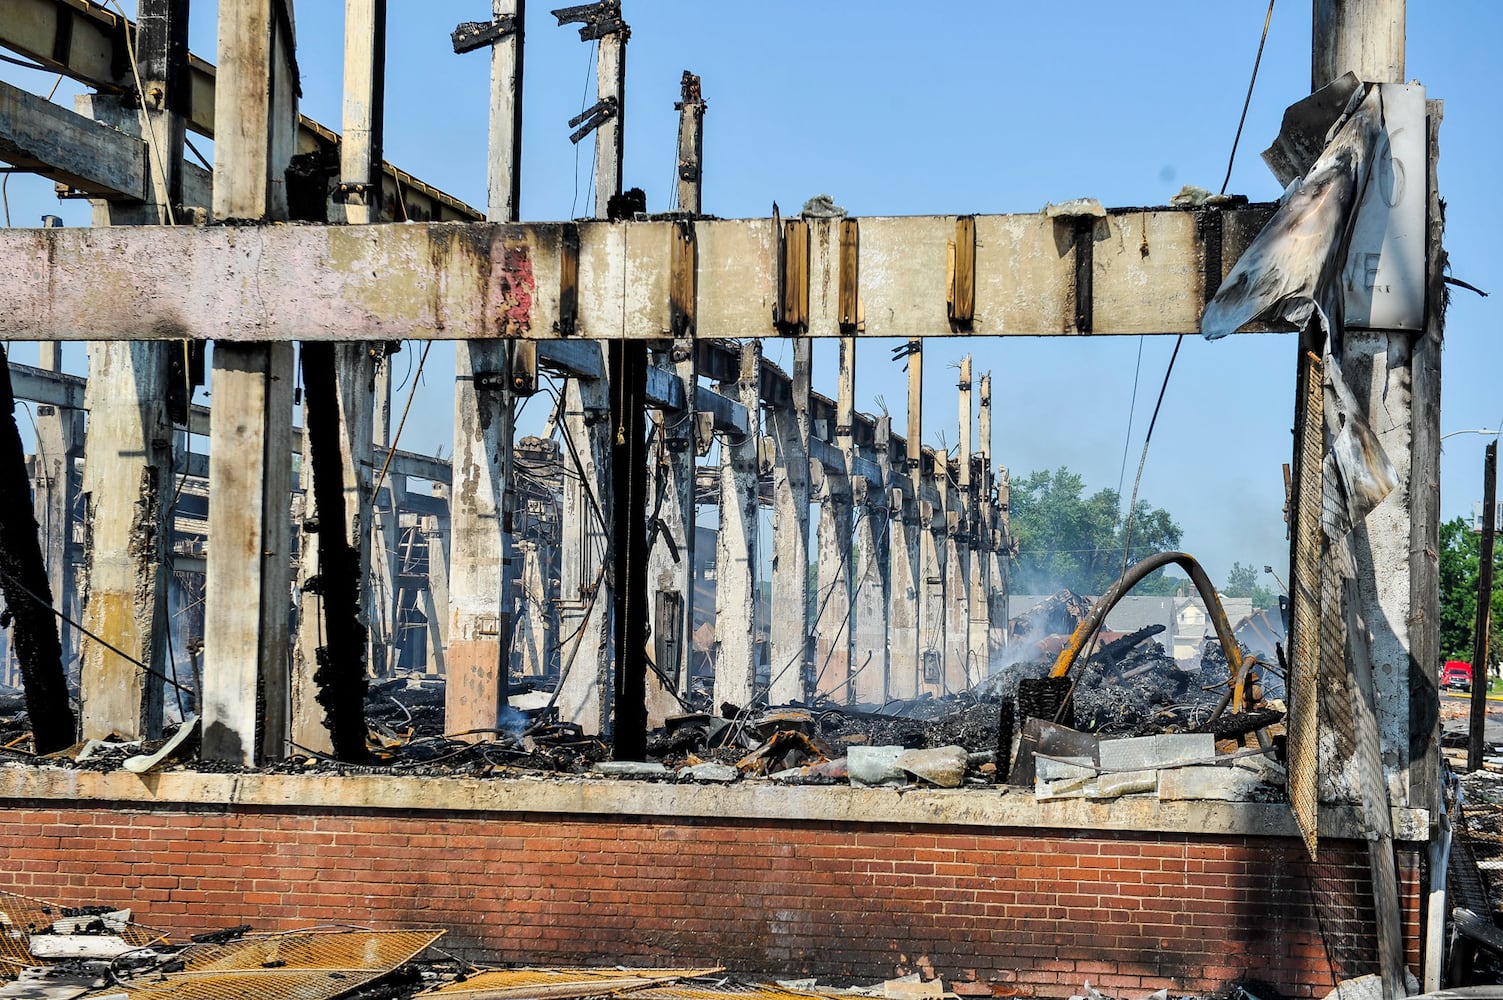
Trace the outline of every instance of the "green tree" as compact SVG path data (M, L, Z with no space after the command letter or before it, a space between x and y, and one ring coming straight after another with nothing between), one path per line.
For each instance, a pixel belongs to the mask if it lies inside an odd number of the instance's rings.
M1225 596L1239 598L1252 598L1254 609L1264 609L1274 607L1277 601L1272 590L1262 584L1257 569L1253 566L1235 562L1228 573L1225 586L1221 590Z
M1122 569L1127 526L1117 518L1121 495L1107 487L1087 496L1083 477L1063 466L1054 471L1042 470L1012 481L1010 501L1011 532L1018 545L1011 566L1014 593L1048 593L1063 587L1084 595L1099 595L1117 579ZM1183 532L1169 513L1139 500L1133 519L1129 565L1153 553L1177 549ZM1180 581L1160 570L1139 586L1138 592L1173 592Z
M1466 519L1458 517L1441 525L1439 562L1440 580L1440 625L1442 658L1467 661L1472 659L1481 561L1481 538ZM1503 658L1503 588L1503 547L1495 546L1494 561L1494 586L1492 596L1492 625L1489 643L1492 660Z

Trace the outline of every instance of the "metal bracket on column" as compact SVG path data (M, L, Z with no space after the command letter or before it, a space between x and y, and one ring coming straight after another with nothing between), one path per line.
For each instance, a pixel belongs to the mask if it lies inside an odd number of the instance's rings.
M967 215L956 218L955 238L949 247L949 288L947 298L947 310L952 329L958 332L971 330L974 321L976 276L976 251L975 216Z
M560 282L558 318L554 325L554 332L563 337L573 336L577 330L578 302L579 234L577 226L569 224L562 226L560 241Z
M568 121L568 126L576 129L569 135L569 141L576 145L584 138L607 121L619 113L619 103L615 96L607 96Z
M559 26L571 23L579 23L583 25L580 29L581 40L587 41L596 40L615 33L629 33L630 29L623 20L619 0L602 0L598 2L579 5L553 10L549 13L556 17Z
M863 324L863 319L859 291L859 223L857 219L845 218L840 225L839 248L839 295L838 302L839 314L838 321L841 332L846 334L858 332Z
M511 352L511 389L515 396L524 397L534 395L537 390L537 346L535 340L517 339L509 343L508 348Z
M451 40L455 54L463 54L492 44L503 39L517 31L517 21L515 15L501 15L488 22L466 22L459 24L451 34Z
M694 416L694 434L695 452L700 458L708 455L714 440L715 413L708 411L695 411Z
M773 315L774 325L782 335L798 335L807 331L809 315L809 257L810 245L808 223L802 220L782 221L775 204L773 219L778 250L778 286Z
M1076 333L1087 334L1092 332L1093 316L1094 233L1097 221L1096 216L1085 214L1073 218L1075 261L1075 309L1074 324Z
M670 278L669 295L671 335L676 338L691 338L695 332L695 308L697 289L697 248L694 222L680 219L671 229Z

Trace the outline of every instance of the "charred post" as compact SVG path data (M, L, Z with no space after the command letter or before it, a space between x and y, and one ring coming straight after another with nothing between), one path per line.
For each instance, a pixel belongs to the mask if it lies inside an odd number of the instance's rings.
M1483 521L1481 537L1478 590L1472 663L1473 670L1470 711L1468 770L1479 771L1483 765L1486 705L1489 682L1491 612L1496 521L1497 439L1487 444L1484 466L1484 480Z
M608 361L616 391L612 393L614 438L611 456L616 518L615 539L611 549L615 602L616 691L613 754L615 760L646 760L646 644L650 620L647 565L647 482L645 424L647 357L644 343L611 342Z
M362 763L366 758L366 728L364 708L366 689L366 629L360 619L360 595L362 583L358 550L350 544L345 532L344 472L341 454L341 426L333 344L304 344L302 352L302 366L307 405L307 429L313 486L314 520L309 530L316 532L320 571L316 590L321 598L324 643L316 648L317 669L313 678L318 688L317 701L323 707L334 755L346 763Z
M0 474L0 589L4 595L16 656L20 667L36 754L50 753L70 746L74 742L75 718L69 704L58 632L52 607L53 598L38 537L22 442L14 417L15 402L8 362L4 348L0 345L0 414L0 469L11 469L10 474Z

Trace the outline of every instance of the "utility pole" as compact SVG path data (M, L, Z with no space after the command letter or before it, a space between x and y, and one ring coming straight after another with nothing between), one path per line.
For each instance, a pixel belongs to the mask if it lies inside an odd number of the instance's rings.
M1477 606L1473 647L1468 769L1475 772L1482 767L1485 741L1486 703L1489 681L1491 611L1496 520L1497 439L1487 444L1484 466L1484 518L1482 527Z

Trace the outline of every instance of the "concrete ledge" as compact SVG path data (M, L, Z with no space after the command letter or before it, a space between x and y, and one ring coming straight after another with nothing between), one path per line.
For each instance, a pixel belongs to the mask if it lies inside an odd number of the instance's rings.
M165 773L152 775L43 768L0 768L0 808L19 801L95 802L154 809L221 807L299 808L314 811L369 810L605 815L970 826L1003 829L1054 829L1292 837L1299 835L1286 804L1212 801L1162 801L1152 796L1129 796L1108 802L1074 799L1039 802L1030 791L995 789L903 789L832 786L788 786L756 781L717 786L580 778L484 779L441 777ZM1365 840L1364 830L1350 807L1328 807L1321 816L1321 836ZM1394 809L1395 839L1413 842L1428 841L1429 818L1426 810Z

